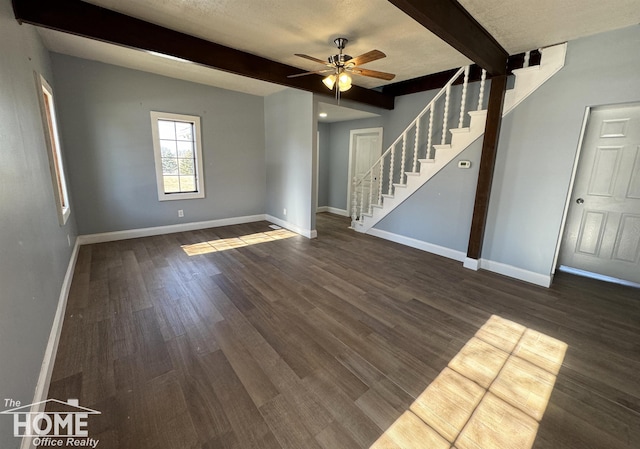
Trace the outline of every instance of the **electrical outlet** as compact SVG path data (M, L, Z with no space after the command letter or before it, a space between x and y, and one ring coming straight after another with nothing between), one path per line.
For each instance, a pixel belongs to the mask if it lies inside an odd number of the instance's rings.
M184 218L184 212L181 208L179 211L178 209L178 217L182 218L183 216Z
M287 210L285 207L283 210L283 215L287 216L285 215L287 215Z

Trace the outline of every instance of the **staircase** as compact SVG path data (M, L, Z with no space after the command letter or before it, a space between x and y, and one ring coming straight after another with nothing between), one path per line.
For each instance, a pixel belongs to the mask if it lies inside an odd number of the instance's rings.
M485 101L484 97L486 72L482 70L475 110L467 111L469 83L469 66L459 69L435 97L418 115L363 176L353 179L351 206L351 227L357 231L366 232L415 192L484 133L486 117ZM508 113L563 67L567 43L541 49L541 65L529 66L529 52L525 53L524 68L512 70L515 79L514 87L506 92L503 108L503 116ZM455 102L451 99L454 83L462 77L462 84ZM449 129L449 121L457 118L458 127Z

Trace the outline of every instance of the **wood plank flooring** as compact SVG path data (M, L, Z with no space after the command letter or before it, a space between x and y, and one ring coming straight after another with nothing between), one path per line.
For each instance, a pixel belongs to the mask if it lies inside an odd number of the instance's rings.
M85 246L80 248L48 398L79 398L80 404L103 412L89 419L89 436L100 439L99 448L365 449L370 447L413 403L493 314L567 343L568 349L532 447L539 449L640 448L640 291L558 273L551 289L540 288L491 273L466 270L457 262L351 231L347 219L328 214L317 215L318 239L311 240L298 236L270 240L255 234L273 231L263 222Z

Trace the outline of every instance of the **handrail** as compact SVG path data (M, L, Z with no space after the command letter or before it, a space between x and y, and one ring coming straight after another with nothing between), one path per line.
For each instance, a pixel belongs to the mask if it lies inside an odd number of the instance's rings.
M411 129L435 103L457 79L465 71L465 67L461 67L445 85L427 105L405 129L388 148L362 177L356 180L353 187L357 187L387 155L406 133L410 131Z

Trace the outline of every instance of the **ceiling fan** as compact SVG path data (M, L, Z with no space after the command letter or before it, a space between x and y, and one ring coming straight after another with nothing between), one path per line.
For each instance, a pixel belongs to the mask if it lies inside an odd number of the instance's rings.
M303 54L295 54L295 55L324 65L329 68L290 75L287 78L292 78L314 74L330 74L323 79L323 83L332 91L335 85L336 91L336 98L339 100L341 92L345 92L351 88L352 84L351 74L370 77L385 80L392 80L395 76L395 74L366 69L359 66L386 57L384 53L378 50L373 50L356 57L355 58L342 52L348 43L348 39L340 37L333 40L339 51L338 55L329 56L326 61L310 56Z

